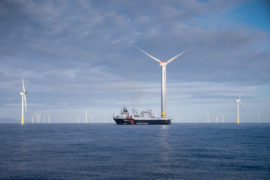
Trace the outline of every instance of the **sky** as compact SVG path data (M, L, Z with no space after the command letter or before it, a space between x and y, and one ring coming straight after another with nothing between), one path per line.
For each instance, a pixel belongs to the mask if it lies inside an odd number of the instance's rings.
M26 123L30 123L34 114L39 113L43 122L50 116L50 122L55 123L84 121L86 108L88 115L88 122L113 123L112 115L119 113L123 106L127 106L130 110L135 107L138 111L152 108L154 114L160 115L160 102L161 70L160 65L133 47L138 46L159 59L166 60L187 49L192 50L167 65L167 115L173 118L173 122L196 123L202 123L207 122L207 112L210 112L210 122L222 122L231 123L236 122L236 106L235 99L241 95L241 100L244 108L240 112L240 122L250 123L255 122L270 123L270 20L270 2L262 0L143 0L136 1L120 0L105 1L101 0L48 0L44 1L24 0L0 0L0 122L20 122L21 110L21 97L19 93L22 89L21 78L24 77L27 93L27 112L25 116Z

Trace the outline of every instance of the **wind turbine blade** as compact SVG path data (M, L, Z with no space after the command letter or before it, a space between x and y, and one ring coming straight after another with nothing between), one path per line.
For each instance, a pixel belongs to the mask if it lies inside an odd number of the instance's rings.
M168 64L179 57L180 56L184 54L190 50L188 49L178 54L167 61L166 64Z
M22 76L22 80L23 92L25 92L24 80Z
M26 112L27 112L27 108L26 95L24 93L23 98L24 96L23 100L24 98L24 103Z
M160 63L162 63L160 62L162 61L157 58L149 54L143 50L136 46L133 46L140 51L148 56L154 60Z
M245 110L240 100L239 103L243 111L244 110L245 112Z

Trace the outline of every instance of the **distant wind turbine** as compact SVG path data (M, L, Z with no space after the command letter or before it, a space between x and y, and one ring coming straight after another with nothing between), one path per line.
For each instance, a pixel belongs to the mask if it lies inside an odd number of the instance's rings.
M41 120L42 122L40 123L46 123L46 115L44 113Z
M166 68L167 64L168 64L176 59L180 56L190 50L186 50L178 54L170 59L166 62L159 59L151 55L138 47L135 46L135 48L136 48L140 51L148 56L152 59L159 63L162 68L161 85L161 117L164 118L166 117Z
M40 122L41 124L41 113L39 112L35 115L38 115L36 116L39 124Z
M85 123L88 123L87 118L88 120L88 116L87 109L85 109Z
M25 124L24 123L24 109L27 113L27 108L26 97L27 92L28 93L25 89L23 76L22 79L22 86L23 90L24 91L20 92L20 94L22 97L22 108L21 121L21 125Z
M211 113L207 112L207 122L210 123L210 114Z
M77 115L77 123L80 123L80 117L81 116Z
M48 114L47 119L48 117L47 121L48 119L48 125L50 122L50 114Z
M243 106L240 99L240 95L239 98L234 101L236 101L236 105L237 117L237 124L241 123L240 122L239 113L239 106L240 108L240 105L243 110Z
M95 115L96 114L92 113L90 115L90 123L93 123L94 121Z
M35 114L33 114L32 117L32 125L34 123L35 119Z

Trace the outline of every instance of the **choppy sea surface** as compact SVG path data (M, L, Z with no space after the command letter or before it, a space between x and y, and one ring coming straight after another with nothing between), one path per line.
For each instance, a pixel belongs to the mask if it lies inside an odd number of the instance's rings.
M136 179L270 179L270 124L173 124L169 126L118 126L114 124L26 124L22 126L18 124L0 124L0 179L11 180L17 180L21 179L34 180L57 179L61 180L72 179L76 180L93 179L113 179L117 180Z

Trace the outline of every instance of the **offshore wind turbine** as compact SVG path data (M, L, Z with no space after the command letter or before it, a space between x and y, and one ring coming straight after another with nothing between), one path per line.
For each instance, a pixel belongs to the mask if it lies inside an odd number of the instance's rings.
M148 56L152 59L159 63L162 69L161 74L161 117L164 118L166 117L166 68L167 64L168 64L176 59L180 56L190 50L186 50L178 54L170 59L166 62L159 59L151 55L138 47L135 46L135 48L136 48L140 51Z
M210 123L210 114L211 113L207 112L207 123Z
M93 123L94 121L95 115L96 114L92 113L90 115L90 123Z
M33 114L32 117L32 125L34 122L35 118L35 114Z
M237 117L237 124L241 123L240 122L239 113L239 106L240 108L240 105L243 110L242 102L241 104L240 95L239 98L234 101L236 101L236 105Z
M88 116L87 109L85 109L85 123L88 123L87 119L88 121Z
M77 123L80 123L80 117L81 116L77 115Z
M26 97L27 92L28 93L25 89L23 76L22 79L22 86L23 90L24 91L20 92L20 94L22 97L22 107L21 122L22 126L24 123L24 109L27 113L27 108Z
M49 124L51 120L50 121L51 117L50 119L50 114L48 114L47 119L48 117L47 121L48 119L47 123Z
M36 115L38 122L39 123L41 123L41 113L39 111Z

